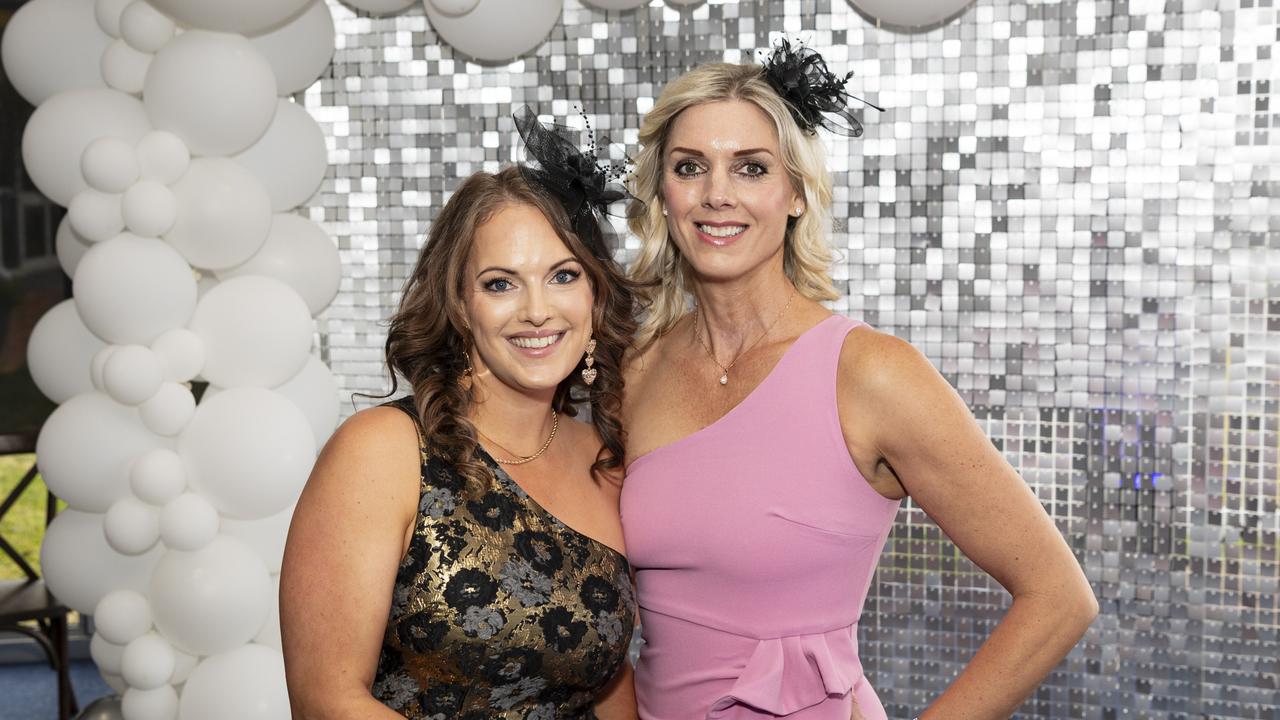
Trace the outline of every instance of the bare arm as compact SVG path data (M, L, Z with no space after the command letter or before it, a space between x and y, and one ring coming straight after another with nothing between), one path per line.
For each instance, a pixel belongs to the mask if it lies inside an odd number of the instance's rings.
M370 693L385 629L396 571L403 553L417 504L419 470L416 430L408 417L394 408L372 408L349 419L326 444L299 501L290 528L281 575L281 626L288 690L295 720L321 720L329 718L394 719L401 716L377 701Z
M922 355L904 341L866 329L853 332L841 358L840 415L855 463L882 493L895 480L971 560L992 576L1013 596L1009 611L956 680L921 714L920 718L1008 718L1081 637L1098 611L1095 597L1076 559L1034 494L985 435L958 395Z

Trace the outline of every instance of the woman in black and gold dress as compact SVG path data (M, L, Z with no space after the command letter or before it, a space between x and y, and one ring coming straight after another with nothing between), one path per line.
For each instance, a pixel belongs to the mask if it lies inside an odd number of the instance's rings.
M621 360L634 329L632 290L605 248L597 214L614 196L592 158L574 155L526 114L516 120L531 149L541 148L540 164L475 175L464 182L437 216L389 331L386 362L413 390L412 396L358 413L343 424L323 450L293 517L281 578L281 617L289 692L295 718L520 718L532 720L635 717L627 653L636 611L618 516L623 437L618 422ZM590 425L570 418L580 396L591 404Z

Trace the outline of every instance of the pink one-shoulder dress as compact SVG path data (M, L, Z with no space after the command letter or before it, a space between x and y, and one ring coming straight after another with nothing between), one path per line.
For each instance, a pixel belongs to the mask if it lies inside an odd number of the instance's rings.
M885 711L863 673L857 642L858 623L874 570L900 503L875 493L852 462L841 429L836 400L838 361L845 338L859 323L834 314L801 335L758 387L724 416L700 431L637 458L630 464L620 500L629 561L635 571L644 641L635 675L640 715L645 720L738 720L780 717L798 720L849 720L854 702L867 720L885 720Z

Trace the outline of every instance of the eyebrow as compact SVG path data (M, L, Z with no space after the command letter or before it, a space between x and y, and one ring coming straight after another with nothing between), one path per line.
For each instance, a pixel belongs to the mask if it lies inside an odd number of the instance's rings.
M734 152L734 157L738 157L756 154L766 154L772 156L773 154L768 148L749 148ZM669 154L680 153L697 156L704 156L704 153L700 151L682 147L675 147L670 150Z
M520 275L517 271L509 268L498 266L489 266L479 271L476 276L478 278L491 271L503 273L510 275ZM572 262L581 264L575 256L569 256L558 261L550 266L548 272L553 271L565 264Z

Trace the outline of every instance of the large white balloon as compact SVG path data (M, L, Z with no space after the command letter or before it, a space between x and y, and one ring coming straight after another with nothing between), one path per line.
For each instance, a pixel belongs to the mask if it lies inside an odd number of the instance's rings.
M340 256L335 243L321 227L309 219L293 214L275 214L268 238L259 251L243 264L216 273L219 278L255 275L275 278L293 288L306 303L311 314L316 316L333 300L339 289L342 273Z
M276 81L270 63L243 36L202 31L189 31L175 38L156 54L147 73L144 90L146 110L155 127L173 132L183 139L194 155L230 155L246 149L265 132L276 109ZM213 8L236 3L211 3L200 1Z
M182 693L180 712L183 720L224 720L231 717L240 720L288 720L290 713L283 658L278 650L258 644L249 644L226 653L205 659L190 675Z
M280 99L272 125L259 140L234 158L261 180L270 197L273 211L279 212L292 209L306 202L320 186L328 166L327 153L324 134L320 127L303 107L286 99Z
M104 513L116 501L129 495L129 470L134 458L163 444L162 440L142 426L136 409L121 405L98 393L85 393L72 398L54 410L39 432L36 450L41 473L50 491L76 509ZM94 542L106 545L100 534Z
M123 646L148 632L152 626L152 620L149 603L142 594L132 590L118 590L106 594L97 605L93 613L94 625L98 634L111 643Z
M479 3L479 0L426 0L427 4L440 13L449 17L459 17L472 12Z
M194 417L180 438L179 451L190 473L190 484L193 489L204 494L217 509L228 516L244 519L264 518L280 512L296 501L316 457L314 436L305 416L294 404L279 394L266 389L245 387L230 389L200 403Z
M160 538L159 514L155 509L135 497L129 496L116 501L107 512L104 519L104 533L107 543L116 551L126 555L139 555L151 549Z
M142 52L154 54L174 37L177 27L172 20L158 11L144 0L136 0L125 8L121 15L120 22L121 37L134 48Z
M117 39L112 42L104 52L101 60L102 76L108 86L123 93L138 96L144 91L146 78L154 56L135 49L122 39Z
M280 628L279 605L279 590L280 580L278 574L272 574L272 593L273 601L270 615L254 639L255 643L272 647L278 650L282 650L282 641Z
M88 328L104 340L119 344L148 344L165 331L185 325L191 317L196 304L196 282L182 256L163 241L124 233L106 242L94 246L81 260L74 276L73 291L77 309Z
M185 25L195 28L247 35L255 35L279 26L297 15L313 0L219 0L215 3L208 0L149 0L156 8Z
M172 188L177 200L177 219L165 237L193 266L205 269L223 269L245 262L259 249L267 237L271 224L271 202L266 189L252 173L231 159L209 157L193 159L187 172Z
M585 4L598 8L608 10L627 10L637 8L649 4L649 0L584 0Z
M338 383L332 372L320 359L313 356L307 362L301 372L286 383L275 388L275 391L286 397L299 407L307 417L315 435L317 448L323 447L337 425L339 413Z
M103 87L103 82L99 68L99 60L111 39L97 25L92 0L33 0L19 6L6 25L0 45L0 56L6 76L20 95L36 107L58 93L70 89Z
M139 177L139 168L133 144L119 138L100 138L87 146L81 159L81 170L89 186L104 193L124 193Z
M196 552L168 551L157 563L150 582L150 595L154 620L161 633L180 649L199 655L208 655L226 651L249 642L269 616L271 582L265 566L253 550L237 539L220 536L211 543Z
M22 155L26 170L37 189L59 205L66 206L76 194L88 187L81 171L81 158L88 145L98 138L113 137L135 142L150 130L150 122L140 101L129 95L113 90L102 88L70 90L51 97L35 110L25 127L22 144Z
M280 572L287 535L294 509L292 505L283 511L269 517L256 520L239 520L228 518L221 521L221 533L238 538L254 549L264 561L270 573L274 575Z
M425 6L432 28L447 42L461 53L481 61L496 62L512 60L538 47L547 37L560 17L564 0L481 0L473 11L459 17L450 17L440 12L427 0Z
M306 304L297 293L280 281L263 276L247 275L226 279L208 291L200 300L188 327L203 340L205 347L205 363L202 374L212 384L231 388L244 386L271 387L282 384L301 370L308 358L311 345L313 324Z
M64 216L58 227L55 240L56 254L60 265L68 277L72 277L81 259L88 251L92 245L89 241L78 234L71 225L69 218Z
M335 26L327 2L319 0L310 5L301 15L273 31L251 38L252 45L266 58L273 68L277 85L277 94L281 96L291 95L310 87L322 74L331 60L335 50Z
M124 9L136 0L96 0L94 7L95 18L102 31L112 38L119 38L121 34L120 22Z
M126 556L112 550L103 539L103 515L67 509L59 513L46 530L41 546L41 566L45 581L51 593L69 607L83 614L90 614L108 592L123 589L146 592L153 569L162 552L158 547L140 556Z
M418 0L342 0L345 4L375 16L381 16L401 12L420 1Z
M93 391L90 368L94 355L106 345L85 326L75 308L74 301L69 299L56 305L43 315L33 328L27 346L27 364L36 386L47 397L57 403L62 403L79 394Z
M857 10L879 25L887 26L893 29L916 30L932 28L956 16L974 1L972 0L850 0L850 4Z

